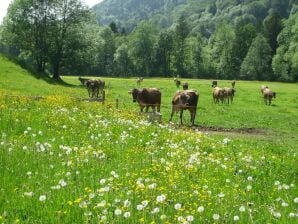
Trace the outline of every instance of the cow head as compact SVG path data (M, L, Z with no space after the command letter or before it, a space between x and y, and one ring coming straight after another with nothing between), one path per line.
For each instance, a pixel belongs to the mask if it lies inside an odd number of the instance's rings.
M132 94L133 100L133 102L136 102L138 93L141 91L139 90L134 88L134 89L128 92L130 94Z

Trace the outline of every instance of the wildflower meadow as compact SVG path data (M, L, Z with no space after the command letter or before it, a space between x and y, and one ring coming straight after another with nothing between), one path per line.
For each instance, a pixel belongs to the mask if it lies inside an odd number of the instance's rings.
M172 123L168 122L171 106L171 98L176 89L172 79L144 79L142 86L151 86L160 88L162 92L162 122L148 122L146 116L140 115L138 106L134 104L127 91L137 85L134 79L106 78L106 103L80 101L77 97L87 97L87 91L79 82L76 77L62 77L67 84L57 84L32 77L14 64L2 59L0 63L0 71L7 70L0 79L0 223L157 223L285 223L298 223L297 152L298 115L297 110L297 84L267 83L278 92L272 106L265 106L259 91L260 82L237 82L235 99L232 105L222 104L214 105L211 94L210 80L187 80L192 88L196 89L200 95L197 115L194 127L189 127L189 115L185 111L184 126L178 125L178 115ZM119 100L118 109L115 103L115 99ZM229 81L220 81L227 85ZM36 99L31 96L43 96Z

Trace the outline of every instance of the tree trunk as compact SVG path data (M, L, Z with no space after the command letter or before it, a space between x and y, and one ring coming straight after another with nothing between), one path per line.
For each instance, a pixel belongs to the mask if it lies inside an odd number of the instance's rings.
M53 68L53 79L57 79L56 80L60 79L60 73L59 75L60 71L60 67L59 63L58 63L54 65Z

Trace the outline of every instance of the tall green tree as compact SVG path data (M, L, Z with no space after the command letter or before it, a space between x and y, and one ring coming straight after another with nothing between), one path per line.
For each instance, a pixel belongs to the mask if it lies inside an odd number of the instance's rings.
M231 78L231 74L233 74L232 63L231 52L232 54L232 45L235 36L234 31L232 26L226 23L223 23L219 24L214 34L211 38L211 43L213 51L212 58L215 62L216 63L217 77L223 79Z
M251 46L241 66L241 71L240 78L248 80L269 80L272 72L271 73L271 68L272 50L267 40L263 35L259 34L253 41Z
M34 60L37 72L44 72L46 63L48 59L47 55L48 51L49 22L49 18L51 11L51 5L49 1L25 0L15 0L9 7L4 23L4 30L3 35L5 40L8 45L17 47L21 51L25 54L29 55Z
M278 48L277 38L283 27L281 17L276 11L271 11L269 15L265 18L263 23L264 25L264 34L266 38L268 38L269 43L272 50L272 52L273 56L276 52L277 46Z
M79 27L82 27L84 22L89 19L90 12L81 2L80 0L15 0L9 7L7 16L5 20L6 36L10 38L10 43L15 45L21 52L26 54L34 60L36 65L37 71L44 72L46 63L49 63L53 71L53 79L59 79L60 75L61 67L63 67L67 58L72 57L76 47L82 38L78 33Z
M185 63L185 57L186 51L185 53L186 47L186 39L189 33L189 27L185 16L183 14L179 17L175 30L176 37L175 54L175 67L177 75L181 76L182 77L186 76L187 73Z
M257 35L255 27L251 23L247 24L242 24L240 23L236 25L235 30L235 38L232 44L231 59L232 72L229 78L232 79L237 79L240 77L240 73L241 65L243 61L246 56L249 49L253 40L256 36Z
M49 26L50 27L48 40L49 44L49 59L51 63L53 71L53 79L60 79L61 66L62 68L65 64L66 58L73 56L74 44L80 42L81 36L77 35L76 30L84 26L84 22L89 21L90 17L90 11L84 6L80 0L52 0L50 5Z
M132 63L129 54L129 48L127 44L126 43L122 43L117 49L115 54L114 55L114 62L116 67L115 72L118 76L121 76L128 77L132 71Z
M276 54L274 57L272 63L272 67L274 74L275 79L281 81L298 81L298 41L297 43L298 37L298 13L293 13L286 22L284 28L278 37L278 42L279 48L278 46Z
M203 72L203 40L201 36L199 34L196 38L196 39L193 51L193 58L192 56L193 61L194 73L195 77L200 77Z
M159 74L165 76L169 76L171 73L171 57L173 52L174 44L173 35L171 31L166 30L161 32L160 33L158 37L156 49L155 54L155 63L158 68L158 70L157 68Z
M154 45L156 37L156 32L155 28L151 23L145 22L141 22L136 28L133 33L132 42L131 41L132 54L135 66L137 72L142 75L149 76L153 69L153 53Z
M116 51L115 39L114 34L110 28L111 27L106 27L101 33L100 35L103 41L100 49L99 58L99 67L100 69L99 74L104 75L112 75L114 72L114 55Z

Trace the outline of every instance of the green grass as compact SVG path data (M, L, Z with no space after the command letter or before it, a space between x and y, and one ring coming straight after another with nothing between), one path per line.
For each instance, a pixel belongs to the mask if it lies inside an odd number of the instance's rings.
M172 79L145 79L141 86L158 87L162 92L162 104L163 124L150 124L138 115L139 107L132 100L127 91L136 86L135 79L119 79L105 78L107 85L107 101L104 105L97 103L79 102L69 97L87 97L87 90L81 87L76 77L62 77L69 85L51 84L30 74L2 57L0 63L0 223L182 223L187 219L195 218L192 223L233 223L234 216L239 216L239 223L296 223L298 206L297 173L297 126L298 118L297 97L298 91L297 84L273 83L265 83L277 92L277 97L273 102L273 106L264 106L259 89L261 82L236 82L237 91L233 105L213 105L209 80L183 80L189 82L191 88L198 90L200 97L196 124L203 126L223 127L231 129L254 128L261 131L251 134L234 132L202 133L187 126L168 125L171 98L176 89ZM34 101L25 97L11 97L6 95L34 95L45 96L44 100ZM229 86L229 81L220 81L220 86ZM186 111L184 122L189 125L189 116ZM120 103L119 110L115 109L116 97ZM218 222L212 218L216 213L220 216ZM200 206L205 207L203 212L197 211ZM129 218L124 218L124 214L130 214ZM174 121L178 123L178 115ZM46 198L42 202L43 194ZM174 209L180 205L181 209Z

